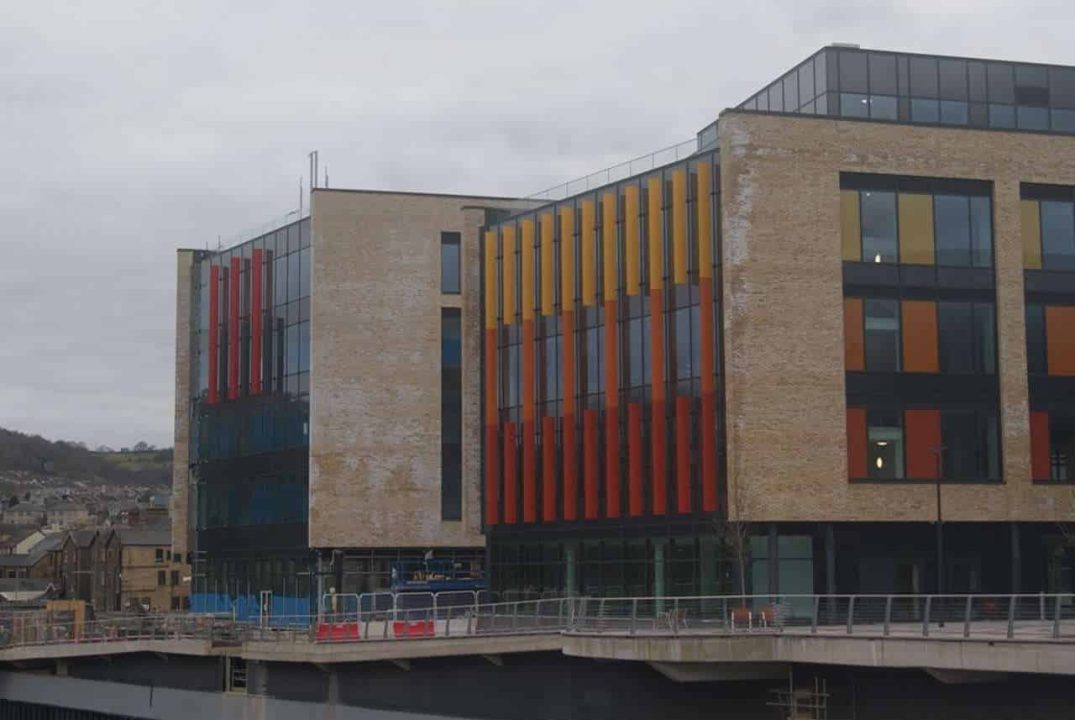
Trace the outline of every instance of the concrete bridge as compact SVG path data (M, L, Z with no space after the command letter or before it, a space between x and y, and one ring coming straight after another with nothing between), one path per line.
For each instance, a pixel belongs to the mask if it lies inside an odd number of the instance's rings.
M213 667L217 681L206 680L206 702L223 691L234 705L237 693L264 708L284 676L316 672L323 705L340 703L342 679L359 667L381 664L403 673L430 663L462 665L475 661L494 669L515 666L540 658L544 663L610 661L652 669L674 684L786 680L801 666L924 671L945 684L993 682L1020 675L1067 677L1075 673L1075 610L1071 596L849 596L557 599L452 608L442 616L396 618L374 614L319 617L281 625L236 623L226 619L191 616L146 617L133 631L129 617L123 620L124 633L110 621L51 633L43 628L36 639L12 643L0 650L0 667L6 668L0 687L4 697L17 699L23 686L39 694L43 676L64 679L85 672L86 662L102 662L125 668L150 659L163 667ZM127 687L109 687L109 696L141 695ZM180 715L127 713L133 717L176 717ZM75 707L91 708L83 693ZM23 683L27 671L33 671L34 682Z

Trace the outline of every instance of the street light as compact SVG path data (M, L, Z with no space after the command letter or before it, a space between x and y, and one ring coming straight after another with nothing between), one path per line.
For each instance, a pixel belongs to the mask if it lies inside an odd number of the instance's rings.
M943 594L945 589L944 576L943 518L942 511L942 505L941 486L943 474L943 454L947 448L944 444L930 449L936 456L935 486L936 492L936 536L937 570L937 595Z

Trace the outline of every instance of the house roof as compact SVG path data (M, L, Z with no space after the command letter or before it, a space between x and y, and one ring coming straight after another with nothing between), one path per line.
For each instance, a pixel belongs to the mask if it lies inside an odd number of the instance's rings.
M39 531L38 527L30 525L0 524L0 547L6 547L15 545L22 541L34 533Z
M170 528L164 527L156 527L152 528L125 528L117 530L122 546L170 546L172 541Z
M85 529L71 532L69 536L76 545L81 548L87 548L92 544L96 537L97 531L93 529Z

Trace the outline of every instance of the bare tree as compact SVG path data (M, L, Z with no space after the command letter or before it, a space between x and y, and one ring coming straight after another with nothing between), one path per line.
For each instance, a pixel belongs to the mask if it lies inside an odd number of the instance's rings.
M746 578L749 559L749 541L751 529L747 516L746 500L745 493L739 492L737 487L733 487L729 483L727 508L723 516L714 518L713 523L714 530L725 551L730 552L735 560L739 594L748 595Z

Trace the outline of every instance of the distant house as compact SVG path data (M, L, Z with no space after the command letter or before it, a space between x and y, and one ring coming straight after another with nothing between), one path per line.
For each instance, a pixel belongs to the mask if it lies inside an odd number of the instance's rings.
M44 578L14 579L0 579L0 608L12 605L41 605L47 600L57 596L57 589L52 581Z
M90 529L67 532L61 548L60 572L63 597L67 599L78 599L92 603L94 546L98 531Z
M32 578L50 580L60 589L62 582L60 569L61 547L66 537L62 534L55 534L45 537L31 547L27 552L7 554L0 554L0 579L19 579Z
M88 508L81 504L70 502L62 502L45 508L46 525L56 529L64 529L78 527L88 524L91 520L91 514Z
M186 607L188 602L190 567L180 556L172 557L170 528L166 526L155 528L131 528L118 530L122 554L121 563L121 577L120 608L125 611L166 612Z
M17 525L29 525L39 527L45 524L46 509L43 505L31 503L20 503L14 506L6 508L0 514L0 521L6 524Z
M0 555L16 555L28 553L31 548L45 538L45 535L37 525L0 525Z

